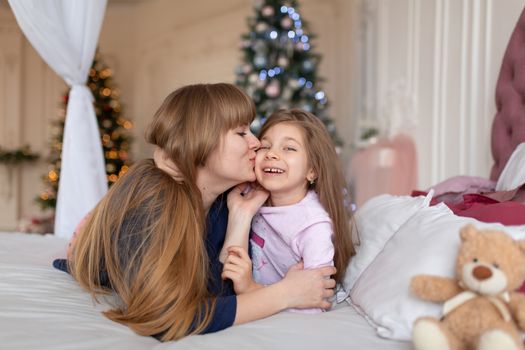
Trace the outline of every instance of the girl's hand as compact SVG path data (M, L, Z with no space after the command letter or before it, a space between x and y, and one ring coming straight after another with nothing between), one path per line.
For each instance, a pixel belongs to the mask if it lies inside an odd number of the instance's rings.
M269 194L262 186L254 182L255 183L245 183L238 185L232 189L228 195L227 202L229 211L234 217L239 216L251 219L268 198Z
M252 276L252 263L245 249L237 246L232 246L227 248L228 255L224 263L223 271L221 275L222 279L229 279L233 280L235 293L238 295L252 291L259 288L261 286L254 282Z
M255 214L268 197L269 193L260 186L252 185L246 183L237 186L232 189L228 195L227 202L229 211L228 220L228 226L223 246L219 255L219 260L224 263L228 255L227 247L235 246L242 247L247 252L251 221Z
M336 268L331 266L305 270L304 271L302 262L301 262L290 267L285 277L279 282L283 290L283 297L287 302L288 308L319 308L328 309L332 306L328 300L335 294L333 289L336 285L336 280L329 278L336 273Z

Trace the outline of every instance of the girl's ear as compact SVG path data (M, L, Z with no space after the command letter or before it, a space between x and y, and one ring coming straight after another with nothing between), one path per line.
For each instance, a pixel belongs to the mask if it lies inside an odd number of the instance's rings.
M306 179L310 182L315 181L317 178L317 174L313 168L309 168L311 169L307 172Z

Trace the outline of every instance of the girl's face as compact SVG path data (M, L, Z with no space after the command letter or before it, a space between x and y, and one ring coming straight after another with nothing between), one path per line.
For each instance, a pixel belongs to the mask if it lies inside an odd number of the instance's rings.
M243 125L228 131L222 137L217 148L210 154L205 167L213 182L225 190L240 183L249 181L250 182L255 180L254 166L255 164L256 151L260 145L259 140L252 134L248 125Z
M307 191L308 181L315 179L315 172L309 165L303 134L300 128L290 123L280 123L267 130L261 140L261 147L257 152L255 172L258 182L266 189L270 192L271 200L272 205L277 206L288 205L296 203L303 199Z

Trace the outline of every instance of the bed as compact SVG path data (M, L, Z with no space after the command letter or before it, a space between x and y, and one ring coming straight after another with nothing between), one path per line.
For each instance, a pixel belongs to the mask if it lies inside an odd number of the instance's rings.
M506 229L517 239L525 238L525 226L504 227L500 224L488 224L479 222L474 219L456 216L444 205L430 206L431 195L414 197L378 196L367 202L356 214L358 253L349 268L345 282L350 296L329 312L313 315L284 313L208 335L191 336L177 342L159 343L155 338L138 336L129 329L104 317L100 312L109 306L103 299L99 305L68 275L51 267L52 259L64 256L68 241L57 236L0 232L0 341L1 346L11 349L96 349L100 348L121 349L287 349L293 348L316 349L327 347L334 349L352 348L361 349L411 349L410 332L412 321L422 314L439 315L440 307L417 300L409 294L408 283L412 275L423 272L445 275L453 273L454 254L458 241L458 228L471 221L480 227L498 227ZM429 228L420 233L421 227ZM436 244L443 248L436 251ZM385 220L374 220L381 216Z
M12 349L213 349L318 349L322 348L339 349L411 349L410 337L412 321L419 316L429 315L439 316L441 311L438 305L421 301L410 295L408 286L410 279L414 274L425 273L447 276L453 275L454 258L459 244L458 230L469 222L480 228L492 227L505 230L516 239L525 239L525 225L505 226L499 223L485 223L471 217L455 215L448 205L441 203L433 206L436 193L431 189L428 194L417 196L399 196L383 195L372 198L356 212L354 240L357 244L357 252L348 269L345 279L346 298L330 311L322 314L308 315L284 312L262 320L230 328L213 334L193 336L174 342L161 343L151 337L138 336L129 329L104 317L100 312L109 306L104 299L98 304L68 275L51 267L52 259L65 256L67 241L57 236L5 232L0 234L0 347ZM496 89L497 113L493 122L492 147L495 164L490 175L498 190L506 191L522 187L525 181L525 110L522 106L525 99L525 74L517 74L525 70L525 14L522 13L506 51Z
M270 318L231 328L217 333L190 337L178 342L159 343L155 338L138 336L126 327L105 318L100 312L107 304L95 305L89 295L83 291L70 276L55 269L49 265L53 258L63 256L67 243L64 239L48 235L44 236L18 233L0 233L0 264L0 345L12 349L162 349L274 349L295 348L299 345L304 349L317 349L327 346L336 349L345 344L353 344L358 348L379 349L387 347L394 349L410 349L407 342L392 342L378 337L362 316L346 303L340 305L334 311L316 315L305 315L294 313L283 313Z

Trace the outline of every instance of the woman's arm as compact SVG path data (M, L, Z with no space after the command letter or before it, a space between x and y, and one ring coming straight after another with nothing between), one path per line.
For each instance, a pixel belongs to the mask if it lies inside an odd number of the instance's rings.
M254 291L237 296L237 307L234 324L240 324L267 317L289 308L322 308L327 309L331 307L331 303L326 300L334 295L335 280L329 278L337 271L334 267L325 267L317 269L307 270L302 269L302 263L298 263L290 268L284 279L276 283Z

